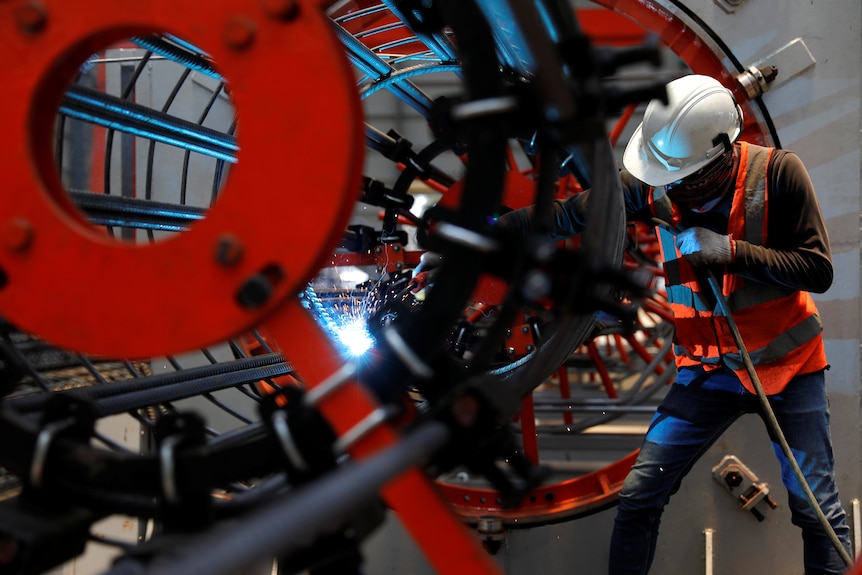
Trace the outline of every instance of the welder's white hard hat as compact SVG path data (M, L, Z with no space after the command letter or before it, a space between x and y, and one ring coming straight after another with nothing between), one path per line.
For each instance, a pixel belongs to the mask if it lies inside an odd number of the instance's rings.
M731 92L713 78L700 75L688 75L667 84L668 105L654 99L648 104L642 123L637 127L624 152L623 163L626 169L638 179L652 186L663 186L686 177L708 164L725 151L727 143L733 143L739 136L742 126L742 113ZM728 138L724 143L722 134Z

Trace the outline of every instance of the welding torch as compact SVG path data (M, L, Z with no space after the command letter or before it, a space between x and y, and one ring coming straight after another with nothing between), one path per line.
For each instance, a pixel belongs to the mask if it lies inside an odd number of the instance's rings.
M722 292L721 287L713 270L707 266L703 266L709 286L726 320L728 326L747 372L750 378L766 418L766 423L775 436L797 479L825 532L844 563L847 567L852 564L852 558L842 544L817 501L782 431L759 378L752 360L734 318L727 299ZM666 221L653 216L650 222L661 227L678 236L683 230Z

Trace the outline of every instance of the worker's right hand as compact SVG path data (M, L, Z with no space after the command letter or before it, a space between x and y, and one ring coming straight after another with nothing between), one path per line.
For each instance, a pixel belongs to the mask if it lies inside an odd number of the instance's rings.
M703 227L693 227L685 230L676 236L676 247L692 266L711 265L724 265L732 262L735 252L734 240L731 235L723 235Z
M434 283L439 267L442 264L443 258L439 253L429 251L423 253L420 258L420 262L413 271L413 276L409 284L410 290L414 295L418 293Z

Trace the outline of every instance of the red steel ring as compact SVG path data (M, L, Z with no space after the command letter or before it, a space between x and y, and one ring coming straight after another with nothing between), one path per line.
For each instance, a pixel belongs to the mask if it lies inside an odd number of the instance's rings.
M503 509L498 501L499 494L492 489L469 487L455 483L437 482L446 498L461 516L473 523L483 516L499 517L509 526L540 524L578 516L611 503L616 499L624 478L637 455L635 451L590 474L537 488L528 494L521 504L511 509ZM745 119L743 137L749 141L766 145L770 144L768 129L759 121L759 115L736 80L734 71L729 69L727 59L700 38L697 31L687 24L681 16L656 2L636 0L591 0L596 4L634 20L642 28L658 35L664 43L696 73L713 76L734 93L743 110ZM620 119L621 125L628 121L629 112ZM601 45L604 37L595 38ZM600 21L594 18L591 23Z
M204 5L192 0L149 0L140 4L105 0L11 0L0 3L0 25L6 86L0 97L0 121L4 134L4 152L0 156L0 171L6 176L0 195L5 210L0 221L0 313L14 324L62 347L104 356L143 357L178 352L224 340L255 325L301 288L327 259L346 226L358 192L364 147L361 110L352 72L319 2L300 0L289 18L257 0L211 0ZM184 39L209 53L227 79L239 120L239 158L217 204L189 232L151 245L130 245L106 237L84 219L62 188L52 152L52 130L64 90L82 62L113 42L135 36L166 32ZM247 281L262 273L269 276L271 292L258 306L239 306L235 295ZM219 265L215 248L225 237L241 243L243 256L234 266ZM123 277L122 291L106 288Z

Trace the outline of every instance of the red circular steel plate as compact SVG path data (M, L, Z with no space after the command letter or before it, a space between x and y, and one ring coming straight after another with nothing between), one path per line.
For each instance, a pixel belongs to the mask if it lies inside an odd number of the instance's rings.
M37 2L11 0L0 3L0 36L3 46L5 87L0 96L0 122L5 136L0 168L6 179L0 193L4 208L0 221L0 232L24 222L31 232L27 242L0 243L0 314L18 326L60 346L97 355L138 357L177 352L223 340L250 327L299 290L321 265L342 234L358 193L363 149L360 105L349 65L327 19L316 1L302 0L295 18L287 19L266 13L258 0L150 0L142 2L44 0ZM56 113L67 84L86 57L121 39L164 31L181 38L209 53L226 79L238 116L239 159L216 205L189 232L152 245L136 246L112 240L89 225L71 205L55 170L51 142ZM264 270L281 269L281 277L267 301L250 311L237 304L234 296L247 279ZM214 256L217 241L226 234L242 242L244 258L234 267L218 266ZM35 27L32 18L22 19L35 8L41 20Z

